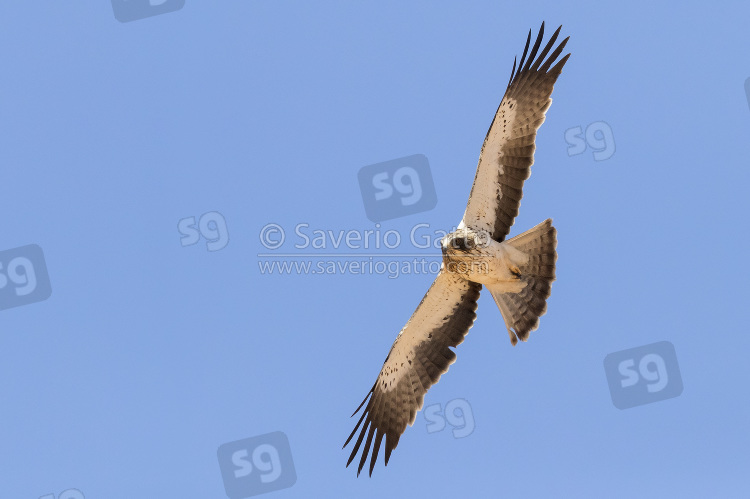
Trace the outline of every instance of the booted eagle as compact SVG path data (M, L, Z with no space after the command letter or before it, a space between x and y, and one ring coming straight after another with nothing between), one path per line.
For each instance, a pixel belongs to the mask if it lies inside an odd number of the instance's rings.
M357 476L361 471L372 449L369 470L371 476L384 436L386 465L407 425L412 425L428 390L457 358L451 348L461 343L476 318L477 301L483 285L487 287L501 312L512 344L527 340L531 331L537 328L555 277L556 231L549 219L510 240L505 240L518 213L524 181L530 176L537 130L545 120L545 113L550 106L553 86L570 54L557 61L567 42L567 37L552 50L562 27L557 29L540 53L544 29L544 22L529 54L531 30L519 64L515 60L508 85L483 144L475 177L464 216L456 231L441 240L443 259L440 272L415 311L395 340L374 385L352 416L365 409L343 447L360 431L347 464L351 464L364 441Z

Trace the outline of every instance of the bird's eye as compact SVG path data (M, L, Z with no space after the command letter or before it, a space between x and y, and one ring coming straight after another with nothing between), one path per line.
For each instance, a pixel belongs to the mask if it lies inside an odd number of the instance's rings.
M466 251L474 247L473 240L469 238L465 237L456 237L453 241L452 248L462 251Z

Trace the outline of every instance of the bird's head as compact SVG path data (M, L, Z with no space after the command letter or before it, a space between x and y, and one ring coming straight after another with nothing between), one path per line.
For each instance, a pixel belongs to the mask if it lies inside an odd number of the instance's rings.
M441 239L441 244L443 253L468 252L482 246L482 241L478 234L474 231L469 229L461 228L447 235Z

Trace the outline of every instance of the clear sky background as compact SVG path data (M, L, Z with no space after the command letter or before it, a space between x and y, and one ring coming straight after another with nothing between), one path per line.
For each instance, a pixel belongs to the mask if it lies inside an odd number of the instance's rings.
M296 2L187 0L181 10L127 23L116 21L110 2L2 2L0 10L0 252L36 243L43 250L53 294L46 300L0 311L0 497L35 498L74 489L87 498L226 498L216 449L225 444L279 431L288 437L297 482L266 497L747 497L750 437L747 228L750 139L750 109L744 85L750 74L750 8L746 2L671 5L538 2ZM513 235L551 216L559 232L557 277L546 314L528 342L511 348L499 311L487 293L480 298L477 322L457 352L458 360L425 398L425 407L465 399L474 431L455 439L451 427L431 432L421 411L384 468L379 462L371 479L344 467L349 452L340 448L357 420L348 418L375 380L389 347L433 280L431 275L268 275L259 269L262 227L274 222L288 232L283 252L298 252L294 226L309 223L308 230L363 231L377 228L367 217L356 174L364 166L420 153L428 158L438 203L431 210L382 222L380 231L397 230L405 240L416 223L447 231L461 220L484 136L505 88L514 57L522 52L527 32L545 20L548 34L561 23L571 56L555 88ZM685 390L677 397L623 410L613 406L602 361L608 354L661 341L673 343ZM204 239L183 247L178 222L217 211L226 223L227 246L210 252ZM565 130L604 121L617 148L608 159L595 161L592 148L571 156ZM364 250L330 249L322 253L349 254ZM404 243L389 253L416 252ZM439 250L416 250L433 259Z

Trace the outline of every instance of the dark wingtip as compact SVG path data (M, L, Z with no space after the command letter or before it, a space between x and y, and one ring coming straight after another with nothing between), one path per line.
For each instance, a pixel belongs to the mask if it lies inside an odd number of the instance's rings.
M562 52L566 45L570 37L568 36L559 44L542 65L539 69L539 71L544 72L548 72L551 66L557 59Z
M542 21L537 37L533 46L530 52L532 30L530 28L520 62L517 63L517 58L514 57L514 64L508 84L508 88L512 85L513 81L522 73L531 69L535 71L539 69L540 64L545 63L542 67L543 72L546 72L558 56L566 44L569 37L564 40L557 48L549 59L543 61L552 47L562 28L562 25L559 26L541 52L539 54L539 49L543 40L545 27L545 21Z
M542 63L546 58L558 37L562 26L560 26L553 34L548 41L546 45L539 54L535 62L531 65L530 69L533 71L537 71Z
M536 57L537 53L542 41L544 32L544 23L542 23L540 30L530 53L527 61L525 65L521 71L527 71Z
M563 57L550 71L550 73L555 74L557 74L561 72L563 67L569 58L571 54L569 53Z
M508 83L508 87L510 86L513 80L515 74L517 59L514 55L514 61L513 66Z
M372 440L373 435L375 430L375 424L370 425L366 440L365 441L365 446L362 453L358 467L358 472L357 477L359 474L363 468L367 460L368 455L370 451Z
M364 399L350 417L353 417L362 407L367 401L373 393L376 385L373 385L373 386Z
M372 453L369 466L369 475L371 478L375 464L376 464L379 451L384 433L381 429L377 429L373 446Z
M342 449L349 443L359 427L367 414L367 411L365 411L360 418L357 423L355 427L347 439Z
M532 32L532 30L530 29L527 37L527 41L522 55L521 61L519 62L518 69L516 76L520 73L526 59L530 43L531 36Z

